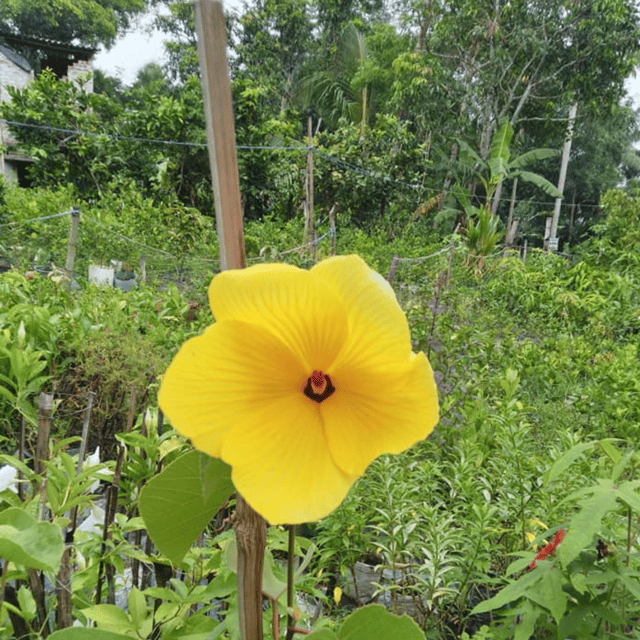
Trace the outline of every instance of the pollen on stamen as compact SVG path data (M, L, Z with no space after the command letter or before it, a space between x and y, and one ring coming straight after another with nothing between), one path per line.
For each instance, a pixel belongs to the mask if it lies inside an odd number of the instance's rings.
M329 376L318 370L314 370L310 377L307 380L306 386L303 388L303 392L307 397L315 402L320 403L333 394L336 390Z
M320 371L314 370L310 378L313 386L317 388L322 388L326 383L324 374Z

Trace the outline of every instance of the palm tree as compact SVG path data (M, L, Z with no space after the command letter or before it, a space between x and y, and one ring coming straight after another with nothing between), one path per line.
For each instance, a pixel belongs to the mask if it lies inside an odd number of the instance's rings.
M361 135L370 117L370 86L358 73L370 59L365 37L353 24L349 24L343 32L329 67L313 69L302 75L298 81L297 97L305 109L314 109L326 124L333 127L337 126L341 119L360 125Z

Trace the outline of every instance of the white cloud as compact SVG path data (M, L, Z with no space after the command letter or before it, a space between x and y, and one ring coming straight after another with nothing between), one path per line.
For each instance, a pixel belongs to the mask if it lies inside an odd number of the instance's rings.
M168 39L167 35L153 28L154 12L150 12L141 17L132 31L118 39L113 47L109 50L99 50L94 59L94 66L110 76L114 76L120 79L124 85L129 86L135 82L138 71L151 62L162 65L168 61L164 49L164 42ZM239 10L242 0L226 0L223 4L226 10Z

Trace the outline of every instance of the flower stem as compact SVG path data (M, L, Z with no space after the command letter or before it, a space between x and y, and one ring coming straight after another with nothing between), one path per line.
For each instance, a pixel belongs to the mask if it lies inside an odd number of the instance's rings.
M236 496L236 525L235 529L238 553L238 597L240 634L242 640L262 640L263 636L262 627L262 578L266 540L266 521L248 505L239 493Z
M292 615L294 600L294 567L295 545L295 537L296 525L288 525L288 534L287 583L287 607L288 611L287 620L287 631L286 640L292 640L295 630L295 621Z

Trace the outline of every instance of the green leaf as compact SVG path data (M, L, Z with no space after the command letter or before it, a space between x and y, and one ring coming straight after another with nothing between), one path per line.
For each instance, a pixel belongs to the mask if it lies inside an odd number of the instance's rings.
M306 636L307 640L339 640L337 635L331 630L327 629L319 629Z
M179 563L214 515L234 491L230 467L219 460L211 459L211 463L201 463L201 454L197 451L190 451L180 456L159 474L150 480L141 493L140 500L140 512L150 536L157 547L168 559L175 563Z
M519 612L521 617L519 623L515 625L515 629L514 640L529 640L533 635L535 631L535 624L542 613L532 602L525 600Z
M537 148L526 152L518 156L510 161L510 170L518 170L532 163L560 155L560 149L542 148Z
M0 512L0 556L6 560L31 568L57 572L64 547L61 530L57 525L47 522L39 522L24 510L18 507L12 507Z
M617 448L613 445L614 439L604 439L599 441L598 440L598 444L613 463L615 466L620 461L621 455Z
M529 171L519 170L512 173L512 177L518 177L525 181L535 185L542 190L548 195L554 198L561 198L562 194L555 185L541 175Z
M593 494L579 503L580 511L574 515L570 522L565 540L558 546L557 552L562 563L565 567L578 556L581 551L591 544L595 535L599 532L604 515L617 507L617 488L610 479L599 479L597 485L586 490ZM572 497L583 494L584 490L575 493Z
M547 485L554 481L581 456L587 451L591 449L595 446L595 443L589 442L591 443L581 443L573 447L564 453L561 457L557 459L549 470L544 474L543 479L544 484Z
M148 616L148 609L145 597L140 590L134 587L129 594L128 599L128 610L132 621L136 628L140 628Z
M640 575L636 572L629 572L628 570L619 573L619 578L621 582L625 587L633 596L636 600L640 601Z
M518 599L530 591L542 577L540 571L534 570L524 574L517 580L509 583L499 592L491 598L476 605L472 610L470 615L489 612L500 608Z
M49 640L131 640L131 636L122 635L117 633L95 628L69 627L69 628L57 631L48 636Z
M636 514L640 514L640 497L636 492L640 482L635 481L633 482L622 482L617 488L617 492L619 499L631 508Z
M499 129L494 135L491 142L490 159L498 159L503 160L504 164L508 163L510 155L510 147L514 132L513 128L507 119L504 119Z
M205 502L211 500L220 501L221 506L235 490L231 480L231 468L221 460L201 453L199 459L200 476L202 481L202 497Z
M490 171L490 183L494 185L498 183L500 179L505 177L508 172L508 161L501 157L496 157L494 158L490 158L487 163Z
M82 613L91 620L95 621L98 627L111 631L115 629L119 629L135 631L130 618L127 613L115 605L109 604L100 604L82 609Z
M549 611L552 615L557 624L566 611L567 603L567 595L563 590L564 579L561 570L552 563L547 561L543 564L541 563L534 571L540 572L541 578L536 584L536 588L530 589L527 593L527 597Z
M390 613L381 605L368 605L357 610L345 619L338 634L340 640L424 640L425 636L413 619L405 615L400 616Z

